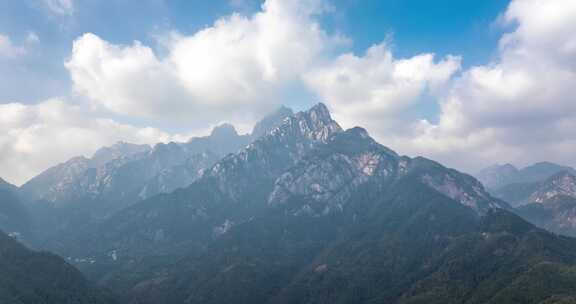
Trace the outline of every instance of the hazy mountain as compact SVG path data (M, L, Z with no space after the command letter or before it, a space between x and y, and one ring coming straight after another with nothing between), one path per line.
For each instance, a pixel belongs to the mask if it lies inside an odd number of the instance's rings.
M153 197L124 210L92 229L91 233L85 235L83 240L71 239L62 252L67 255L99 255L109 259L109 253L115 251L119 257L149 255L155 252L171 252L184 241L189 246L203 246L204 242L211 239L218 228L226 227L227 223L237 223L248 219L267 205L267 197L272 189L275 179L292 166L318 143L324 142L333 134L342 130L337 123L332 120L325 106L321 104L306 112L300 112L288 118L278 127L250 144L235 154L230 154L205 171L201 179L186 188ZM96 243L98 247L84 245L84 242Z
M240 151L219 161L200 178L185 189L152 197L121 212L91 232L69 244L60 244L71 254L92 256L97 260L95 264L77 263L89 274L105 285L124 293L135 303L454 303L538 303L573 300L575 282L576 241L540 230L508 211L507 204L490 196L475 178L426 159L405 157L377 143L361 127L342 131L322 104L309 111L295 114L277 128Z
M568 172L561 172L549 178L543 182L534 184L532 188L524 194L523 201L525 204L518 209L518 213L535 224L554 232L574 236L576 236L576 176Z
M489 189L493 189L501 187L510 183L518 176L518 169L514 166L510 164L498 165L498 164L486 168L482 170L476 174L477 179L481 181L485 187Z
M243 199L220 200L221 208L206 208L197 216L212 229L207 229L203 245L193 248L175 263L165 264L161 255L141 260L135 268L140 278L117 273L103 280L110 286L124 285L133 303L471 303L557 303L574 300L576 240L559 237L538 229L506 210L506 204L490 197L475 179L426 159L403 157L373 141L363 129L355 128L342 132L334 132L327 139L318 142L275 180L274 184L263 198L251 198L234 191L231 196ZM193 209L202 204L190 198L205 200L206 196L198 197L194 191L163 200L179 205L188 197L187 208ZM250 207L248 215L219 214L246 203L263 206L260 211ZM237 168L245 168L247 164L234 162ZM186 190L191 191L202 179Z
M80 272L60 258L52 254L43 252L34 252L26 248L4 233L0 231L0 303L13 304L106 304L118 303L101 290L94 289L83 277Z
M265 118L256 125L252 135L239 135L232 125L226 124L215 127L209 136L192 138L186 143L161 143L154 146L119 143L110 147L101 148L91 158L77 157L49 169L33 178L22 186L22 192L32 201L49 202L51 206L77 208L82 205L91 209L100 217L108 215L142 199L161 193L166 193L188 185L202 174L204 170L229 153L235 152L252 141L252 139L271 130L286 117L293 113L290 109L282 107Z
M559 172L566 171L576 173L576 170L568 166L564 166L549 162L539 162L521 169L518 169L512 165L508 164L502 165L495 165L481 170L476 176L489 190L497 190L509 185L516 184L522 184L538 182L542 181Z
M31 229L30 216L27 209L23 204L19 196L17 187L8 183L0 178L0 230L5 231L11 235L20 238L29 235Z
M144 144L140 145L123 142L119 142L109 147L104 147L96 151L90 160L90 165L93 167L98 167L103 165L112 160L133 155L150 151L150 146Z
M226 154L235 151L249 142L248 136L239 136L231 125L222 125L214 129L211 135L205 137L193 138L188 143L160 143L153 147L121 143L98 150L91 159L77 157L47 170L23 185L21 190L34 200L48 201L57 207L64 207L68 205L75 207L80 204L107 205L105 209L111 208L117 210L146 197L162 192L168 192L188 184L200 175L202 169L207 167Z
M121 143L98 150L92 158L77 157L47 170L23 185L21 189L28 199L30 208L34 211L34 219L40 239L53 237L60 238L59 232L68 233L79 229L86 224L99 221L136 202L159 193L170 192L178 188L187 186L200 176L202 172L228 153L235 151L249 143L250 137L246 135L238 135L232 125L222 125L215 128L209 136L193 138L187 143L176 143L158 144L153 147Z
M511 208L507 203L491 196L475 178L421 157L407 158L374 141L364 129L357 127L345 131L332 119L326 106L320 103L309 110L284 117L253 134L263 134L249 144L207 166L189 186L151 196L116 213L101 222L83 226L48 242L47 246L66 257L91 278L120 294L126 303L477 303L571 303L576 293L576 240L555 235L537 228L510 212ZM157 153L155 159L162 167L183 155L177 146L168 145L155 146L148 154ZM572 188L568 179L563 177L550 183L553 187L540 187L539 197L547 198L552 193L566 195ZM220 132L230 135L232 129L225 127Z
M265 117L260 121L256 123L252 131L251 136L256 139L268 133L274 129L282 123L284 119L294 114L292 109L282 106L276 111Z
M545 201L547 199L560 194L569 195L575 190L570 188L574 174L571 170L569 171L560 171L540 181L532 182L510 184L492 191L493 195L502 199L508 202L514 206L519 206L532 203Z

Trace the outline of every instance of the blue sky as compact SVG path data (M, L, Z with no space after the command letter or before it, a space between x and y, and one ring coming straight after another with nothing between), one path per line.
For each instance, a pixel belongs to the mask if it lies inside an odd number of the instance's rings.
M74 3L74 14L69 16L51 13L42 0L9 1L3 0L0 4L0 33L11 37L15 43L24 41L29 32L35 32L41 42L29 55L16 62L0 62L4 80L0 84L0 102L14 101L34 103L53 96L66 95L71 84L63 62L70 54L73 41L85 32L92 32L112 43L127 44L137 40L154 47L156 37L169 30L175 30L185 34L191 34L210 25L219 18L235 12L250 14L260 10L261 0L175 0L171 1L155 0L130 1L126 0L101 1L93 0L79 0ZM450 0L434 1L420 0L332 0L333 11L323 17L321 21L327 31L341 33L353 39L352 50L359 55L370 46L392 36L395 53L402 58L420 53L432 51L440 56L451 54L462 55L464 66L486 63L493 54L503 28L493 24L506 7L509 1L499 0L468 1ZM296 93L294 97L305 96Z
M119 141L153 144L159 142L186 140L192 136L207 134L216 125L228 121L246 133L260 117L281 104L300 110L322 100L342 127L363 126L378 141L402 154L425 156L470 173L490 164L511 162L520 166L544 160L575 166L576 136L576 102L576 0L435 0L139 0L0 0L0 176L18 184L53 165L78 155L90 156L97 148Z

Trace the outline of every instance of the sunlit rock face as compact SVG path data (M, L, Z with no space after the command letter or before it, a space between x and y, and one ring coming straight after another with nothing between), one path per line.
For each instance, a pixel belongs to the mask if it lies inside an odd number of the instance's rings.
M548 179L540 184L538 188L531 194L527 200L529 202L544 203L556 196L564 196L569 197L576 198L576 176L568 172L564 171L553 176Z

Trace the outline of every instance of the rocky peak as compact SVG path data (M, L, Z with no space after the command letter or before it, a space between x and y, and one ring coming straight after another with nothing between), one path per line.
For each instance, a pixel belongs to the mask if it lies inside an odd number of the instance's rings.
M571 173L567 171L562 171L552 176L543 182L539 184L537 190L532 193L529 198L529 202L543 203L547 202L552 198L556 196L560 196L571 197L576 198L576 176Z
M541 181L546 179L558 173L565 171L574 174L576 173L574 169L570 167L557 164L549 162L539 162L520 170L519 175L518 182L532 182Z
M27 197L31 199L36 199L43 198L49 201L56 201L66 195L64 189L73 185L76 180L84 174L87 170L91 168L91 160L83 156L77 156L65 162L48 169L25 183L21 188Z
M288 117L294 115L293 110L284 106L281 106L280 108L266 116L255 125L251 134L252 138L257 138L262 136L268 133L277 127Z
M250 144L236 154L232 154L226 157L205 173L205 177L216 179L220 189L223 193L227 193L230 198L237 199L248 189L252 189L249 184L262 179L274 179L288 168L319 143L325 142L334 134L342 130L338 124L332 119L326 107L322 104L318 104L307 111L297 113L285 119L279 126Z
M139 153L145 152L150 150L150 146L145 144L134 144L120 141L113 145L108 147L104 147L97 150L94 154L91 159L92 165L94 167L98 167L112 160L122 157L128 156Z
M334 134L342 131L342 129L337 122L333 120L326 106L322 103L318 103L307 111L297 113L287 119L277 128L270 133L276 136L286 136L288 132L295 136L302 136L314 141L325 142Z
M501 165L499 164L493 165L482 170L476 175L479 180L488 188L497 188L506 184L510 182L517 175L519 170L514 166L508 163L508 164Z
M213 129L210 135L212 137L227 138L232 137L236 137L239 135L238 134L234 126L228 123L224 123L213 128Z
M303 214L318 215L341 211L352 195L360 185L377 180L377 184L383 184L392 179L395 174L399 156L391 150L379 144L370 137L365 129L358 127L335 133L323 144L310 151L305 157L276 180L275 186L268 199L268 205L282 205L294 197L304 198L307 204L290 211L296 215Z
M425 185L470 208L480 215L494 208L509 208L505 203L491 197L477 180L470 176L445 167L433 161L420 157L412 159L408 157L400 157L397 153L374 141L363 128L357 127L333 134L325 143L316 147L276 180L274 189L268 199L268 205L279 205L284 204L294 198L303 198L307 203L303 206L298 205L296 210L291 210L296 214L306 214L319 215L341 210L348 203L351 196L361 185L369 183L377 188L410 176L415 177Z

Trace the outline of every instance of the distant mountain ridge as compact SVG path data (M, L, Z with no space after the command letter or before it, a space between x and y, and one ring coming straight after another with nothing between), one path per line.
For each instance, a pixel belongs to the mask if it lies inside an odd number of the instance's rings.
M24 184L19 190L27 200L39 225L38 233L57 237L58 231L66 231L73 227L101 220L139 201L160 193L167 193L188 185L203 174L204 170L229 153L234 152L251 142L255 136L249 135L239 135L231 124L223 124L214 128L209 136L195 137L184 143L157 144L153 147L120 142L112 146L99 149L92 158L76 157L45 171ZM266 133L293 112L286 108L281 108L263 119L255 128L256 132Z
M510 164L498 165L494 165L486 168L477 173L476 176L488 189L495 190L511 184L530 183L541 181L557 173L564 171L570 172L574 174L576 170L572 167L560 165L550 162L539 162L532 165L519 169Z
M576 237L576 176L571 173L564 171L554 175L542 182L536 183L527 191L523 195L525 204L518 209L518 213L530 221L539 226L554 232Z

